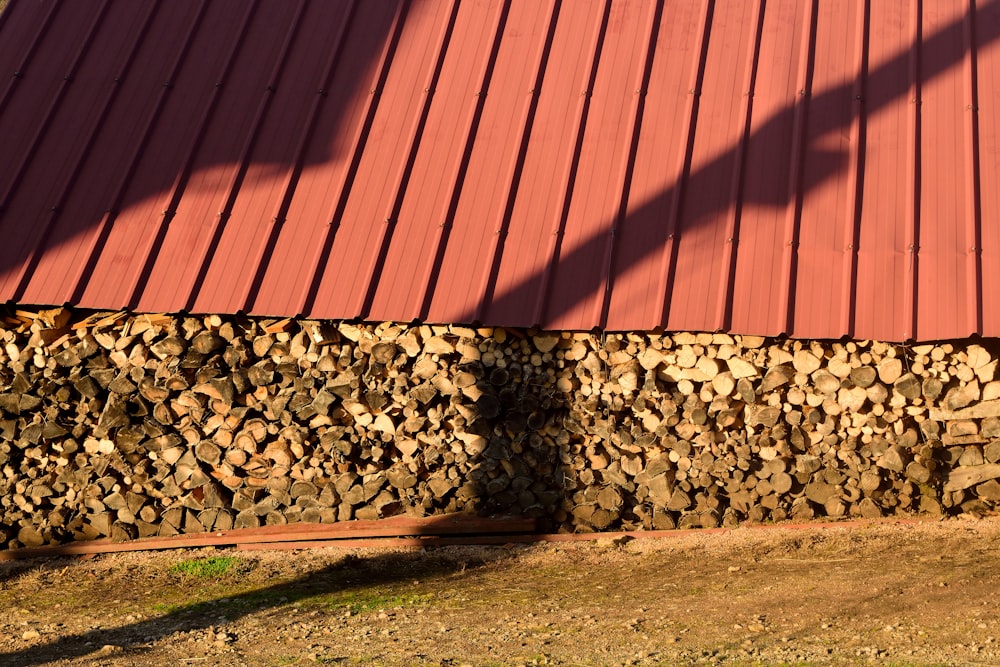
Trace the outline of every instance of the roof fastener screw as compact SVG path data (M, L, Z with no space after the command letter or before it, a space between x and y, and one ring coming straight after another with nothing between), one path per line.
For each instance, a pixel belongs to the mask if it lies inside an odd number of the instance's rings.
M803 89L799 91L799 95L801 96L805 96L807 93L807 91Z
M852 250L854 247L854 245L852 244L848 244L846 248L849 250Z
M861 95L856 95L854 98L855 100L860 101L863 99Z

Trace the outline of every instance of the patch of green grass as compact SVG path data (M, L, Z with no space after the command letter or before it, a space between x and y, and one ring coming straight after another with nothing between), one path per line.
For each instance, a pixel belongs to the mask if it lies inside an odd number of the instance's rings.
M222 576L234 569L238 562L237 558L230 556L216 556L199 559L192 559L181 561L170 567L169 572L176 574L201 578L217 578Z
M349 591L323 595L303 600L303 604L322 606L332 609L349 611L353 614L357 614L400 607L409 607L427 604L433 595L427 594L384 594L378 591Z

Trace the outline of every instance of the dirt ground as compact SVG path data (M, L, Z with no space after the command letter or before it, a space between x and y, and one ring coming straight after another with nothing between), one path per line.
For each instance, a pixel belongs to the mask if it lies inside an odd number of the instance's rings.
M321 550L290 552L252 552L206 549L0 563L0 665L382 665L844 665L1000 665L1000 518L802 528L743 528L720 534L680 535L668 538L495 547L447 547L425 550Z

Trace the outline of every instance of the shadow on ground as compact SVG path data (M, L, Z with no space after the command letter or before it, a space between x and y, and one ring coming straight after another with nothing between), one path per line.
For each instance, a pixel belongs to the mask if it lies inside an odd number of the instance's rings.
M383 598L370 590L380 585L414 581L413 599L420 599L418 584L430 579L447 577L512 557L518 552L501 549L477 550L475 555L450 551L437 557L422 551L388 553L360 558L347 553L335 563L291 580L233 595L222 595L209 600L165 606L171 610L161 615L112 628L95 628L90 631L62 636L53 641L34 645L14 652L0 653L0 665L15 665L22 667L85 657L140 657L157 641L175 634L208 629L220 624L220 616L224 616L226 625L248 615L299 603L340 615L348 611L361 612L383 607L405 605L410 598L393 597ZM41 562L0 563L0 582L11 579L32 569L73 567L74 563L59 559ZM228 580L238 587L240 572L235 572Z

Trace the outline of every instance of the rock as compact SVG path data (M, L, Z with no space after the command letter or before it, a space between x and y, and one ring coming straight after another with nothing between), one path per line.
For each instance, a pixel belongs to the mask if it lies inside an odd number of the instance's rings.
M41 635L38 631L33 629L29 629L22 634L21 638L25 641L29 641L39 639Z
M601 538L597 540L596 545L601 548L620 548L635 538L628 535L620 535L611 537Z

